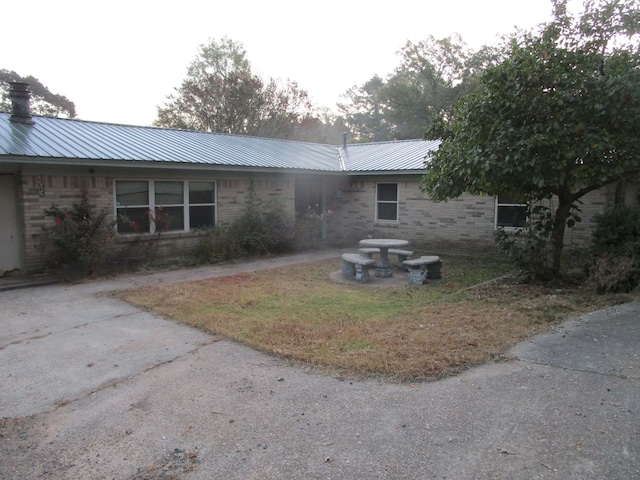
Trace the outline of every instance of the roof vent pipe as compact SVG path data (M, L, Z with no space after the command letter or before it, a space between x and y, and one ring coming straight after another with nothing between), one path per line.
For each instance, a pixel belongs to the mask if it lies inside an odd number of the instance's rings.
M31 94L28 83L20 82L10 82L10 90L9 94L12 104L12 114L9 121L25 124L32 124L35 122L32 119L30 103L31 98Z
M344 132L343 135L343 148L347 149L347 132Z

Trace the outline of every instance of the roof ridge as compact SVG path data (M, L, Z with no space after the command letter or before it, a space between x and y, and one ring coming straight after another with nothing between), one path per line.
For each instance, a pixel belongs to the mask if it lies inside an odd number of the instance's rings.
M248 135L220 132L213 132L202 130L185 129L174 127L164 127L149 125L139 125L83 119L78 118L54 117L34 114L31 117L54 121L64 121L126 128L143 129L166 131L172 131L184 133L223 136L263 140L310 145L316 145L324 147L343 148L345 147L341 144L310 142L306 141L268 137L264 137L253 135ZM353 143L347 144L347 147L352 147L391 144L404 143L420 141L433 141L435 140L415 139L401 139L399 140L390 140L375 142ZM0 111L0 115L4 114L10 116L10 112Z

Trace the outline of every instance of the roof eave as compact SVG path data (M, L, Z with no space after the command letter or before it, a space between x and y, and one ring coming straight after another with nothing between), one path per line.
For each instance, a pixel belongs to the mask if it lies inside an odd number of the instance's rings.
M201 163L197 164L177 161L176 162L145 160L127 160L51 157L39 157L8 155L0 155L0 166L46 166L104 168L129 169L140 169L185 170L192 171L196 170L253 173L297 173L331 175L339 175L343 173L338 171L298 168L268 167L253 166L209 164Z
M387 170L365 171L351 171L347 170L341 173L351 176L370 176L393 175L424 175L427 171L424 169L419 169L415 170Z

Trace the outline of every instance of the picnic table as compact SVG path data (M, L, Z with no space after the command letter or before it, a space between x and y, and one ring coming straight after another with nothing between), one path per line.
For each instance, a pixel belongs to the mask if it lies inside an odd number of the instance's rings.
M359 242L360 247L380 248L379 260L376 268L375 277L385 278L392 277L393 273L388 258L388 250L391 248L398 248L405 247L410 244L407 240L393 239L364 239Z

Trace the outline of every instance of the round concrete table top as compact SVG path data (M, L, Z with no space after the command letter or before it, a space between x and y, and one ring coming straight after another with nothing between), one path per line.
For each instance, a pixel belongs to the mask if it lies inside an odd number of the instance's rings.
M406 246L410 243L406 240L394 239L364 239L359 242L360 246L366 247L383 248L397 248Z

